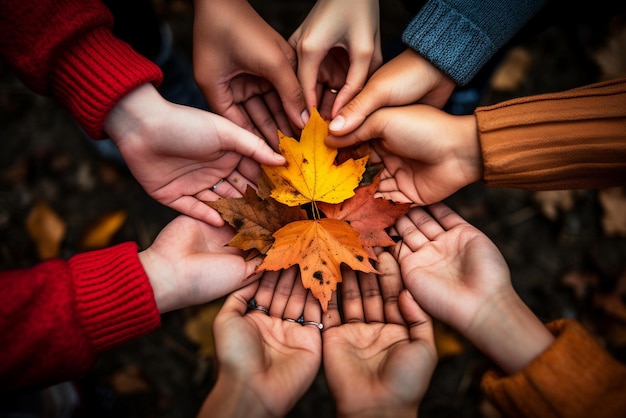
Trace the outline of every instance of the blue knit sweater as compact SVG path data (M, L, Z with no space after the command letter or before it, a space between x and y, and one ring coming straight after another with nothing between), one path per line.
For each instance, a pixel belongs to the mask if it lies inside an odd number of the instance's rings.
M409 24L403 34L403 42L427 59L461 86L467 84L495 53L511 39L517 31L525 25L550 0L429 0Z

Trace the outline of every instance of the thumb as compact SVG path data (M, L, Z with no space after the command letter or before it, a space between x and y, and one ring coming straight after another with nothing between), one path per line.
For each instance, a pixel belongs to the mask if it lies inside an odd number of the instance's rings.
M359 94L354 97L346 106L341 109L335 118L329 123L329 130L332 135L339 136L343 136L353 131L363 123L369 115L382 106L384 102L381 93L369 82Z
M386 125L384 117L378 116L381 111L373 113L370 117L363 120L361 120L355 130L348 131L343 135L336 134L331 132L325 141L326 145L333 148L338 148L347 147L362 142L366 142L374 138L380 138L384 136L383 133Z
M244 129L237 126L233 125L225 142L223 142L223 150L233 151L243 156L248 157L259 163L273 166L285 164L286 161L284 157L273 150L266 141Z

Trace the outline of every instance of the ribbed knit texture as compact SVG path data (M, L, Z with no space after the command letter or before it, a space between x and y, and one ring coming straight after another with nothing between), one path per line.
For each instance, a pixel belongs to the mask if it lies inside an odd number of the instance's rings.
M530 190L583 189L623 185L626 178L626 79L618 79L558 93L527 97L508 101L492 106L477 108L475 112L484 162L484 181L489 186L512 187Z
M138 259L136 243L125 243L102 250L77 255L68 261L57 259L43 262L32 268L0 272L0 288L2 292L2 303L0 307L0 340L2 344L0 360L0 391L38 387L73 379L85 373L93 364L98 353L150 332L160 326L160 318L149 282Z
M550 417L569 418L615 418L626 417L626 367L614 359L576 322L569 320L559 320L547 325L557 339L551 346L520 373L506 377L493 369L483 376L482 387L487 396L507 418L546 418Z
M157 85L162 81L162 73L156 65L137 53L126 43L114 37L112 33L113 17L103 3L97 0L41 0L35 5L28 1L16 0L0 0L0 56L7 61L17 76L29 87L40 94L51 95L63 105L92 138L104 138L102 125L107 115L118 100L140 85L150 81Z
M506 44L521 27L526 24L549 0L503 0L481 1L451 0L429 0L412 20L404 31L402 38L405 44L423 56L451 78L459 85L466 85L498 50Z

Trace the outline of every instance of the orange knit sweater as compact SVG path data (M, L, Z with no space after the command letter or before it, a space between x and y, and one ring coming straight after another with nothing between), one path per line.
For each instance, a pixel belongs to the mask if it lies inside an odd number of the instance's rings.
M543 353L520 372L511 376L505 376L494 370L487 372L482 381L482 388L486 395L507 418L545 418L549 417L570 418L613 418L626 417L626 366L613 359L577 322L570 320L558 320L547 325L556 338L555 342Z
M557 93L525 97L504 102L491 106L477 108L475 112L484 163L483 179L488 186L511 187L532 190L587 189L626 184L626 77Z

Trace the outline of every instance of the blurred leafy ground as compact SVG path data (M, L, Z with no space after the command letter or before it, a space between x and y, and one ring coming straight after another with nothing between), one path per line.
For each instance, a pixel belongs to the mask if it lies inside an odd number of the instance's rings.
M176 214L148 198L123 166L99 154L63 110L50 100L33 94L14 78L6 67L0 66L0 267L4 269L24 267L40 261L43 253L67 257L89 248L132 240L147 248L158 232ZM619 360L626 361L626 197L623 188L569 192L534 193L505 189L489 189L478 183L456 193L447 202L495 241L509 263L515 287L534 312L545 322L564 316L581 321ZM209 324L220 305L216 303L164 314L162 327L156 332L103 355L92 371L77 384L83 401L82 417L178 418L194 416L216 378ZM496 57L474 84L456 93L457 110L519 96L561 90L612 77L626 75L626 19L605 17L614 10L600 2L591 9L585 4L557 2ZM441 324L437 324L437 340L442 358L420 411L421 417L498 417L497 413L482 399L478 386L481 374L490 363L464 340ZM282 34L289 35L306 13L312 1L251 2ZM413 11L399 0L381 2L383 39L388 58L402 48L396 38ZM164 1L156 3L162 16L169 21L181 50L189 52L192 9L188 1ZM296 417L329 417L334 415L322 373L289 416Z

